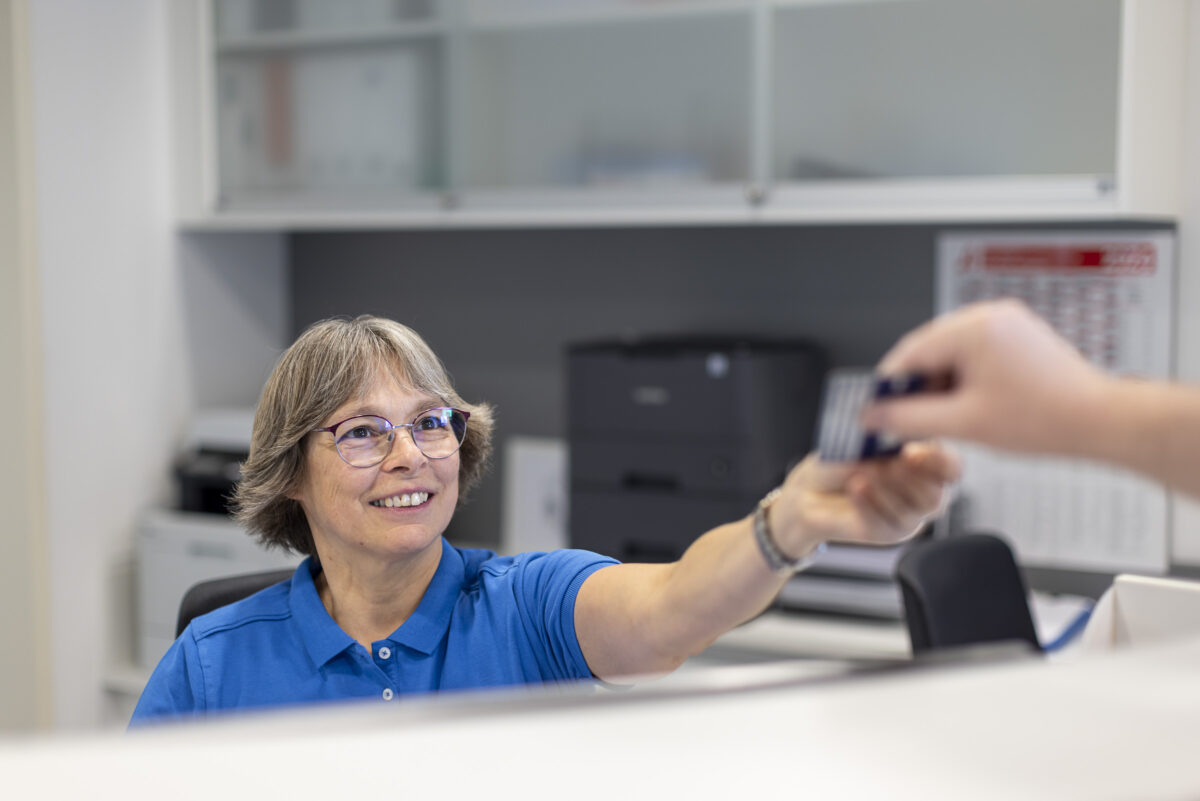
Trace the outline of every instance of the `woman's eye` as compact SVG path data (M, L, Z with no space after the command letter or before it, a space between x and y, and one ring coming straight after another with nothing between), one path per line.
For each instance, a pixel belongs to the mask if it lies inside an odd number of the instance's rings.
M416 428L423 430L433 430L441 428L445 425L440 418L432 417L425 417L417 421Z
M379 433L369 426L361 425L348 430L343 436L344 439L348 439L367 438L375 435Z

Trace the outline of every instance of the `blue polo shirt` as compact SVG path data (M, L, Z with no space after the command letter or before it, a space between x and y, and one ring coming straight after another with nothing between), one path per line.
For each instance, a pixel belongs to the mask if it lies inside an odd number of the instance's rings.
M374 698L389 701L411 693L591 679L591 673L581 651L573 624L577 591L588 576L615 560L585 551L569 550L498 557L492 551L454 548L443 539L441 562L415 612L388 638L374 642L371 655L339 627L325 609L314 584L312 558L303 561L291 579L193 620L162 658L139 699L130 725L161 718L199 715L225 709L265 707L319 701Z

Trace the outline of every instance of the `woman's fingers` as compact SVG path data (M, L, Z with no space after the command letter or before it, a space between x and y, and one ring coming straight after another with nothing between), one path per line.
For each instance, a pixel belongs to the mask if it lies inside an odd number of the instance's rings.
M890 540L913 533L925 521L939 512L943 504L947 483L958 478L959 468L957 458L937 445L909 444L898 458L867 464L847 480L847 491L866 515L864 528L869 536L877 536ZM877 525L876 531L871 532L871 518Z
M953 483L961 477L961 461L954 451L936 442L924 441L914 441L905 444L899 456L899 461L914 470L919 471L942 483Z
M818 541L877 543L896 542L913 533L942 507L946 484L958 479L959 467L956 456L934 443L909 443L896 458L856 464L829 464L810 455L789 476L785 484L785 494L772 516L783 544L798 552Z

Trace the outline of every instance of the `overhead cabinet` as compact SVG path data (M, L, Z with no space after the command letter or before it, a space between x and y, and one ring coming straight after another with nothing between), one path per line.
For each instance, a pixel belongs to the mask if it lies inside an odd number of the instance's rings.
M1179 201L1186 4L1181 0L530 0L193 0L174 5L181 207L189 225L278 227L963 219L1172 217Z

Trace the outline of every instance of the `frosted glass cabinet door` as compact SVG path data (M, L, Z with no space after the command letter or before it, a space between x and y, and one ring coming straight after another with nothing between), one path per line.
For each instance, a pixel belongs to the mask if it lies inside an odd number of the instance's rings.
M1121 6L1118 0L870 0L866 2L784 3L774 8L772 24L772 173L777 183L1003 176L1090 176L1101 188L1115 173Z
M215 99L219 205L224 208L282 208L310 206L403 205L444 186L446 174L440 109L445 48L433 0L356 0L336 3L325 0L218 0L214 5Z
M739 200L749 176L752 81L752 19L749 2L598 0L468 0L458 140L463 188L525 199L542 191L564 191L581 201L626 195L633 204L655 197L684 196L693 204L708 188L736 189Z
M203 79L189 76L185 96L199 96L196 131L179 150L204 157L182 168L200 209L217 216L259 212L397 215L398 220L545 221L554 216L623 221L927 218L1131 213L1173 214L1178 203L1179 117L1182 112L1186 7L1181 0L192 0L191 30L205 31Z

